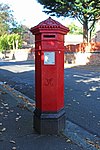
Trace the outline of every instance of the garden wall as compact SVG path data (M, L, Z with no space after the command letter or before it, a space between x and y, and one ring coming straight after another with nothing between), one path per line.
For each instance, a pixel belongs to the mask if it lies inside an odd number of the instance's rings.
M80 52L76 53L65 53L64 58L65 63L68 64L84 65L87 65L85 64L90 65L100 65L100 53L85 53L87 52L83 53Z
M83 43L75 45L66 45L65 48L65 52L64 59L65 63L71 64L84 65L88 64L93 65L100 65L100 42L96 43L90 43L86 44L88 43Z
M30 60L34 60L35 58L35 54L34 49L32 49L28 48L30 49L25 49L11 50L7 51L5 55L5 53L1 53L0 56L1 59L10 60L23 61Z

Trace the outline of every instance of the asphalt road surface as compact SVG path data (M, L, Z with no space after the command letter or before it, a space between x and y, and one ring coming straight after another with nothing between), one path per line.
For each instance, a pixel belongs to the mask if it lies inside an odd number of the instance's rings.
M67 119L80 126L96 136L100 137L100 71L96 72L97 71L91 71L87 69L71 68L66 68L65 71L65 75L64 79L65 83L65 105L66 115ZM35 95L34 91L35 87L35 77L34 79L35 71L34 64L32 61L20 62L5 62L1 61L0 64L0 81L4 82L8 84L12 87L21 92L32 99L35 99Z

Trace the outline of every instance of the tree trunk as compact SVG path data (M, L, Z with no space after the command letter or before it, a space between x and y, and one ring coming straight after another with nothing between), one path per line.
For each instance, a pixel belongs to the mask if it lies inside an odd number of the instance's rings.
M13 39L13 50L15 50L15 44Z
M90 30L89 37L89 43L91 41L92 35L92 30Z
M84 19L83 26L83 41L84 43L88 43L88 21L85 17Z

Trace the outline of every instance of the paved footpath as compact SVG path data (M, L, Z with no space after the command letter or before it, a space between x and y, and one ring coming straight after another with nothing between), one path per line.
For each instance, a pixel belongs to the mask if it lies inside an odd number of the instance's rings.
M76 125L66 120L66 127L64 133L62 133L58 135L41 135L35 132L33 128L33 115L35 107L35 102L27 97L21 93L11 88L9 87L11 86L6 85L1 82L0 83L0 102L1 100L0 107L0 150L50 150L100 150L100 142L98 138L92 135Z

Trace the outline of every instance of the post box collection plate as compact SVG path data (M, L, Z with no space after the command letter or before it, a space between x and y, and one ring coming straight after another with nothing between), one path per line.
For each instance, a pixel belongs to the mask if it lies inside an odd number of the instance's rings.
M44 52L44 65L55 65L55 52Z

